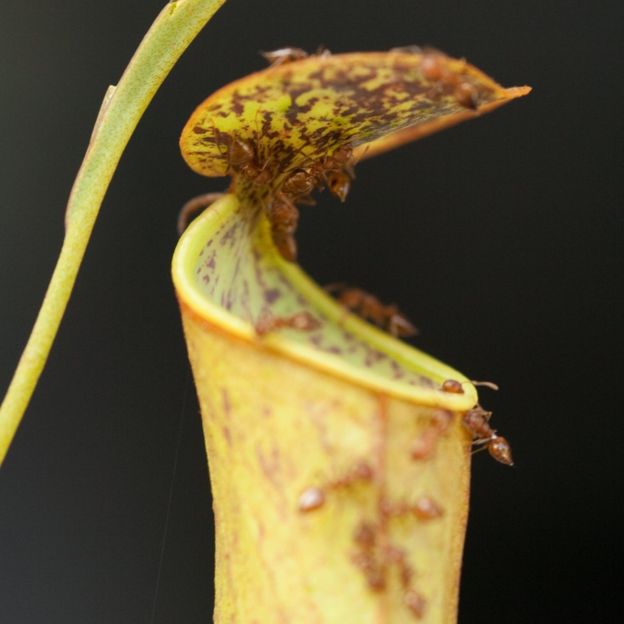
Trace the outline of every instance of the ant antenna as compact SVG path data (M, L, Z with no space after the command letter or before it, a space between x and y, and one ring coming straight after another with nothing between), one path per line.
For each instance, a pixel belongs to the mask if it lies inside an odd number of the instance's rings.
M496 383L488 381L483 381L471 380L467 382L463 382L463 384L470 383L474 386L482 386L494 391L499 391L499 387Z

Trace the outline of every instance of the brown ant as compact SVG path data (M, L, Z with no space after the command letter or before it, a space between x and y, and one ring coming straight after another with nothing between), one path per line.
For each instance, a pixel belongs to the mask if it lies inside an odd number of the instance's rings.
M342 145L329 156L324 157L320 161L311 163L309 166L296 170L288 176L281 186L281 191L293 197L298 203L316 188L326 184L330 193L344 203L350 189L351 182L354 176L352 160L353 156L353 148L349 145Z
M401 502L397 503L391 503L385 500L382 505L382 513L388 517L399 517L408 515L412 515L422 521L432 520L440 517L444 513L442 508L431 496L420 496L414 503Z
M300 48L288 47L260 53L270 65L270 67L275 67L306 58L309 56L307 52Z
M335 150L333 154L305 168L299 168L288 174L274 194L267 207L267 215L271 224L273 241L281 255L288 261L295 261L297 254L296 242L294 236L298 224L299 214L296 203L314 203L309 194L317 187L322 187L324 182L327 182L329 190L342 201L346 198L350 185L352 175L348 173L350 169L349 162L352 157L353 151L350 145L344 145Z
M316 510L324 505L326 496L328 492L344 489L361 482L368 482L372 480L374 475L373 468L365 461L360 461L350 470L343 476L328 482L323 486L319 487L315 486L307 488L301 494L298 501L298 508L300 512L307 512Z
M325 170L333 170L342 168L349 165L353 157L353 147L349 144L344 144L337 148L331 155L324 158L322 163Z
M298 502L298 510L301 512L307 512L316 510L323 506L325 502L325 494L322 489L315 487L309 487L300 496Z
M267 214L271 227L273 242L282 256L287 260L292 262L296 260L297 252L296 242L294 236L298 224L299 216L299 211L286 194L282 193L278 193L269 204L267 210Z
M331 194L338 198L343 204L351 188L352 176L344 170L334 170L325 175L328 188Z
M410 454L413 460L421 460L426 459L432 456L434 452L439 438L447 431L453 417L453 413L447 410L435 410L432 415L431 424L411 445Z
M422 496L411 506L410 510L419 520L431 520L439 517L444 514L442 507L432 498L428 496Z
M362 550L353 555L352 561L362 572L370 589L377 592L383 591L386 586L387 566L378 560L374 553L366 550Z
M271 224L272 238L281 255L288 260L293 262L296 258L296 243L293 235L298 225L299 213L289 195L281 191L277 191L273 196L266 207L266 213ZM255 184L267 184L271 182L273 174L267 167L268 161L261 167L255 149L251 141L235 138L230 141L228 148L228 173L241 175ZM219 140L221 134L215 129Z
M410 589L405 593L404 600L406 606L412 614L412 615L418 619L422 619L424 615L426 605L426 601L422 595L414 590Z
M237 138L233 138L228 149L228 172L233 172L242 175L254 183L259 185L269 183L272 177L272 173L267 167L268 161L262 166L260 166L253 143L250 141Z
M399 576L403 589L408 589L414 573L413 569L408 563L405 550L391 545L386 545L385 552L386 557L390 563L394 563L399 569Z
M260 53L270 65L270 67L274 67L286 64L307 58L310 55L305 51L303 49L291 47L286 47L277 50ZM319 46L319 47L314 55L324 57L331 55L331 52L323 46Z
M423 432L411 445L410 454L411 458L415 460L421 460L426 459L432 456L436 447L438 439L442 433L435 427L430 427Z
M326 184L331 194L344 202L348 194L352 180L355 176L353 169L353 149L351 145L346 144L337 148L330 156L326 156L304 168L299 169L289 176L283 184L281 190L290 194L301 196L307 195L316 187L321 188Z
M510 445L504 437L497 435L496 431L490 427L489 422L492 413L484 410L478 405L465 413L462 420L464 425L473 436L473 444L478 445L484 444L490 455L496 460L506 465L512 466L513 462Z
M452 92L453 96L462 107L474 110L478 109L478 102L479 94L475 86L465 80L462 81L458 75L449 71L447 67L447 60L444 54L435 50L429 50L424 54L420 64L420 69L423 76L426 80L437 83L441 86L449 88Z
M216 144L221 152L225 148L227 156L227 167L226 174L233 176L239 174L255 184L261 185L269 183L273 177L272 171L268 167L269 159L261 166L259 156L257 152L258 148L257 142L247 139L243 139L236 136L232 136L219 130L212 121L213 131L215 136Z
M267 314L262 316L255 326L256 333L261 336L278 329L282 329L286 328L301 331L311 331L317 329L321 326L321 322L308 311L303 311L288 316L278 317Z
M444 392L458 394L463 394L464 392L462 385L459 381L452 379L448 379L443 382L440 389Z
M377 540L377 528L375 524L366 521L362 521L355 530L353 537L354 541L363 549L368 550L374 548Z
M353 539L358 549L352 556L352 561L362 572L370 589L379 592L386 588L388 568L390 564L395 564L399 567L401 581L405 588L409 585L413 572L406 560L405 552L401 549L388 545L380 546L378 538L379 526L373 522L361 521L354 532Z
M323 173L323 177L330 193L344 203L349 192L354 176L353 149L351 145L347 144L339 147L329 156L324 158L322 162Z
M443 54L432 51L429 51L423 55L420 65L420 71L425 79L431 81L438 81L442 79L445 72L443 60L445 58Z
M465 81L464 82L460 82L454 87L453 95L460 105L471 110L476 110L478 107L478 91L473 85Z
M281 187L280 190L284 193L295 198L304 197L310 194L317 185L318 181L317 175L311 170L301 169L297 169L286 178Z
M363 318L385 329L394 337L404 337L411 336L417 333L416 329L411 323L399 310L395 304L384 304L376 297L363 290L341 284L332 284L326 287L327 292L339 292L337 300L347 309L358 314Z
M392 544L379 544L378 536L379 528L377 524L362 520L352 535L358 550L352 555L352 561L362 572L370 589L376 592L382 592L386 589L388 573L391 566L396 567L401 585L404 592L404 604L414 616L419 619L424 615L426 602L422 595L413 588L412 581L414 574L414 570L408 561L406 551Z
M421 46L414 44L409 45L392 47L389 51L395 53L399 53L418 54L422 53L423 50Z

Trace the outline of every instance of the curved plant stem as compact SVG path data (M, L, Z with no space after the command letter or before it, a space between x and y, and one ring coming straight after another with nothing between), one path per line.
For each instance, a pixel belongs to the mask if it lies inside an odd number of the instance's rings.
M121 156L133 132L155 93L182 53L225 0L178 0L165 6L144 38L125 71L117 87L109 87L96 122L91 140L71 192L66 211L66 234L59 257L36 321L0 410L0 465L5 457L46 361L68 301L96 219L105 194Z

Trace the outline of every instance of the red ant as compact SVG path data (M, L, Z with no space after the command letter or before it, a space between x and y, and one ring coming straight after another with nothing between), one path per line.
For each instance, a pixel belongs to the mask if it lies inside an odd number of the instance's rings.
M286 328L301 331L311 331L321 327L321 322L308 311L302 311L289 316L279 317L273 316L269 314L263 315L256 324L255 329L257 334L262 336L274 330Z
M384 304L376 297L363 290L341 284L333 284L326 287L327 292L339 292L337 299L344 307L366 319L385 329L394 337L404 337L411 336L417 333L416 329L411 323L399 310L395 304Z
M473 436L473 444L478 445L486 445L487 450L494 459L506 465L512 466L513 462L510 445L504 437L497 435L496 431L490 427L489 422L492 413L484 410L478 405L476 407L466 412L463 417L463 424Z

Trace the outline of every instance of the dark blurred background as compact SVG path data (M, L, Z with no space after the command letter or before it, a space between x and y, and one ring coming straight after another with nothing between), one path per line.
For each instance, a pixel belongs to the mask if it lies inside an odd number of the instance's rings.
M427 43L468 59L505 85L532 84L534 93L493 113L361 165L347 205L321 194L318 208L304 210L299 235L301 264L322 283L345 280L398 303L422 331L413 343L474 378L497 381L502 391L482 395L500 431L512 442L517 465L511 470L480 454L474 460L471 509L461 590L460 623L617 622L623 611L615 580L622 558L622 426L618 298L620 292L622 99L619 47L623 23L620 3L529 0L395 2L230 0L207 26L170 75L134 135L108 193L69 308L39 387L0 475L0 621L10 624L211 622L213 552L211 503L200 422L169 273L178 208L193 194L223 189L223 181L205 180L189 171L178 154L177 137L192 109L217 87L264 66L257 52L293 44L313 51L320 43L337 52ZM4 392L29 332L62 241L65 202L107 85L117 81L141 37L163 4L162 0L66 0L54 3L6 2L0 21L0 185L0 395ZM170 512L160 574L159 565L168 507ZM169 489L180 438L174 485Z

